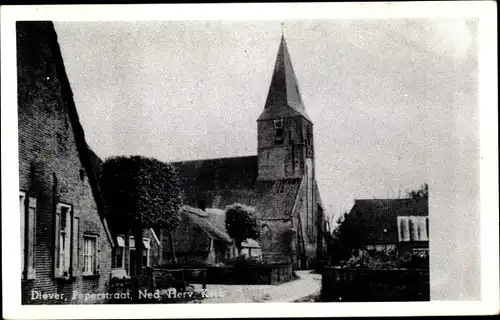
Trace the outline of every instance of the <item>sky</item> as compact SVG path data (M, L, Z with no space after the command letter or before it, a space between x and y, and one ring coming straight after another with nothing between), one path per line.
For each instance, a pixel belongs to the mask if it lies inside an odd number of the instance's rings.
M314 124L316 176L327 215L337 217L352 207L355 199L404 197L407 191L428 182L431 195L453 200L459 198L473 211L478 202L479 146L476 22L464 19L414 20L307 20L285 21L283 29L304 105ZM141 22L55 22L64 61L88 144L102 158L119 155L140 155L170 161L255 155L257 151L257 119L265 103L282 31L281 21L147 21ZM449 187L433 184L434 181L452 181Z

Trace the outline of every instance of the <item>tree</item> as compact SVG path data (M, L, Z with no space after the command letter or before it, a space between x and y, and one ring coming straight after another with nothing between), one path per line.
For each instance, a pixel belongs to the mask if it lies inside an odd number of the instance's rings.
M354 211L350 213L346 212L337 219L337 226L328 236L327 252L330 258L330 262L335 265L348 258L358 249L362 247L367 233L367 229L365 220L360 212Z
M136 245L136 274L142 274L142 232L145 228L158 227L167 229L170 234L179 224L181 219L179 210L181 205L180 190L177 175L174 168L170 165L154 159L137 156L130 157L114 157L107 160L103 163L101 176L99 182L106 209L110 219L117 230L124 231L126 235L126 245L128 249L129 231L133 233Z
M255 239L259 238L260 234L260 229L258 225L255 209L241 204L235 203L235 204L228 206L226 210L225 220L226 226L227 231L230 237L234 239L239 254L241 254L241 243L248 238Z
M418 189L407 192L408 196L416 200L424 199L428 199L428 193L429 193L428 189L428 185L429 184L425 183Z

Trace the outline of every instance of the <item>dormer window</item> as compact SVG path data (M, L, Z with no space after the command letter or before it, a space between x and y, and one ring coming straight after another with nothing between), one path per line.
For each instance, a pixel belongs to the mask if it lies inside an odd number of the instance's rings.
M275 143L280 144L282 144L284 140L284 126L283 119L277 119L276 121L275 119L273 125L274 123L275 137Z

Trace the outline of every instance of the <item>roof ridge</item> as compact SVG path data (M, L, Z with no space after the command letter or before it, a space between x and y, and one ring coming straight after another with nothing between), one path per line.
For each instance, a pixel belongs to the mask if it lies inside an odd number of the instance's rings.
M372 198L374 199L367 198L363 198L361 199L355 199L355 201L393 201L410 200L416 200L418 199L408 198Z
M237 156L224 157L214 158L191 159L187 160L171 161L167 161L167 163L173 164L177 164L191 162L204 161L208 161L225 160L247 158L257 158L257 155L255 154L256 155Z

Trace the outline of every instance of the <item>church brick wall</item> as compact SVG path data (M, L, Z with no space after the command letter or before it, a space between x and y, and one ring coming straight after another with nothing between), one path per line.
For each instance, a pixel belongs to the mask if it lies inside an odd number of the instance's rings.
M315 234L316 226L310 224L314 220L310 217L315 213L312 208L312 202L308 209L306 202L307 199L308 183L307 179L304 179L299 189L297 197L297 205L293 214L293 225L297 235L296 246L298 246L296 249L298 254L302 253L304 249L299 237L303 236L306 257L310 261L314 260L316 256L317 240L317 235ZM312 236L310 235L312 230Z
M304 163L306 155L305 134L307 128L311 126L309 122L300 116L289 118L283 119L284 123L283 144L275 144L275 132L273 120L261 121L258 122L258 153L259 159L258 166L259 179L300 178L304 172Z
M293 242L289 242L283 237L287 230L289 230L293 228L292 220L262 220L261 223L270 227L271 233L271 239L266 238L261 240L266 242L261 244L263 245L262 256L263 260L269 263L291 263L291 257L293 253L295 248Z

